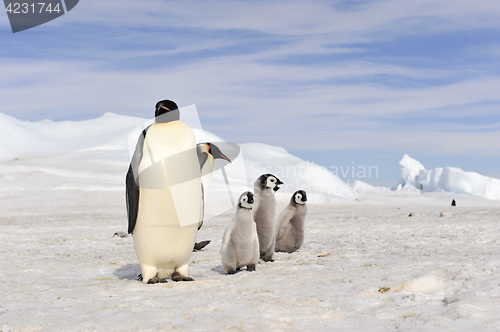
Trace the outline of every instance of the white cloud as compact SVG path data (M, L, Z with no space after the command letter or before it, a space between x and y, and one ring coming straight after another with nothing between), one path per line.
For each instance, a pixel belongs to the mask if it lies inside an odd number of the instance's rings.
M307 36L317 34L336 34L350 37L357 36L356 40L362 40L366 38L365 34L373 35L381 32L404 33L412 32L417 33L440 30L464 30L494 26L499 27L500 9L495 1L483 0L475 1L459 0L451 2L446 0L407 0L366 1L349 9L341 9L350 5L348 1L243 1L188 1L178 2L158 0L144 0L139 6L136 1L126 0L118 2L112 1L104 2L96 0L88 0L78 5L78 12L72 13L73 19L81 23L101 24L116 27L184 27L210 29L237 29L259 31L266 33L300 36Z

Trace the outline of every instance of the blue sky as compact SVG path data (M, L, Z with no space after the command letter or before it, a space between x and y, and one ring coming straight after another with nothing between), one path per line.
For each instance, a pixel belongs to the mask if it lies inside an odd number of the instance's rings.
M151 118L156 101L166 98L175 100L181 107L196 103L204 128L236 143L259 142L281 146L298 156L325 166L378 166L379 177L367 181L387 185L395 182L399 168L397 163L405 153L419 160L429 169L442 166L454 166L492 176L500 175L500 5L494 1L267 1L104 1L85 0L67 14L47 24L12 35L6 13L0 14L0 112L25 120L37 121L48 118L56 121L94 118L108 112Z

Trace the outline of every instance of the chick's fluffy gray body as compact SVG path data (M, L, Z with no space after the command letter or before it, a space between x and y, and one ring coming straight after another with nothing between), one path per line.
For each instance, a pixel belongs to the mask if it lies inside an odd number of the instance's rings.
M255 196L254 214L253 216L257 227L257 231L259 242L260 257L265 261L272 261L272 258L275 251L275 227L276 205L276 200L274 196L275 188L266 187L265 182L261 179L266 175L262 175L254 184ZM277 182L281 183L278 179Z
M259 260L259 244L257 234L256 226L252 216L251 203L242 208L241 203L236 207L236 212L232 219L226 228L223 238L221 250L221 259L223 267L226 273L235 273L237 269L247 266L247 269L251 271L254 270ZM240 198L240 202L243 196L243 194Z
M305 229L305 217L307 213L307 206L305 204L297 204L295 201L295 193L291 199L289 205L282 211L277 220L276 225L276 238L275 251L291 253L298 250L303 245Z

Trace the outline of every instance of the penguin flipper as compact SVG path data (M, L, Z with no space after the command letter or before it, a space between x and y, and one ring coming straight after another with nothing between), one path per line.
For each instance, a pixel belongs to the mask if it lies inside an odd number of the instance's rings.
M203 224L204 218L204 190L203 183L201 183L201 209L200 222L198 224L198 230L200 230Z
M222 254L228 245L231 235L233 229L235 225L235 221L233 220L231 220L225 231L223 236L222 243L220 251L221 255Z
M146 134L148 127L141 133L139 137L134 154L131 161L126 177L126 200L128 220L128 232L130 235L133 231L137 220L139 204L139 194L140 196L139 185L138 172L139 164L142 159L143 155L143 147Z
M210 240L204 240L206 241L202 241L198 243L195 243L194 247L193 252L199 251L209 244L212 241Z
M130 166L126 176L126 201L127 205L128 225L128 233L131 234L134 230L137 219L138 214L139 196L139 188L135 180L134 175L132 170L132 166Z

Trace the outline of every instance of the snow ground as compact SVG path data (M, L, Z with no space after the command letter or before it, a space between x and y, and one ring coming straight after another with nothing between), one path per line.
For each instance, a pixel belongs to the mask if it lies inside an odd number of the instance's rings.
M254 273L243 271L231 276L223 274L219 252L222 235L231 215L227 213L210 220L199 232L198 240L213 240L205 249L192 255L189 269L196 282L144 285L135 279L140 272L131 237L113 238L113 233L127 229L123 191L39 190L3 190L1 194L0 270L2 274L0 285L0 327L13 331L168 331L173 330L212 331L225 329L240 330L328 330L391 331L398 324L422 324L422 331L430 330L437 321L442 331L499 330L500 321L495 322L500 313L500 203L466 195L405 193L390 192L366 195L359 200L330 205L310 205L306 228L306 241L300 251L292 254L276 253L275 262L260 264ZM452 217L439 217L441 210L452 213ZM456 199L458 207L449 207L452 196ZM421 213L416 217L408 217L409 212Z
M128 163L128 133L145 120L108 114L102 118L79 122L29 123L0 115L0 124L18 139L12 144L8 134L0 142L0 197L0 330L5 331L214 331L220 330L305 331L389 331L397 330L443 331L500 331L500 202L469 195L440 192L423 193L415 188L393 191L356 182L353 189L361 196L333 197L327 187L337 185L339 180L316 165L307 165L301 181L312 188L323 178L328 185L316 198L326 204L308 204L305 244L297 253L276 253L274 263L261 263L253 273L243 271L231 276L223 274L219 251L223 233L232 211L207 220L198 235L198 240L212 240L204 250L191 255L190 272L195 282L145 285L135 279L140 271L131 237L114 238L113 233L127 230L124 187L124 178ZM252 144L242 147L256 164L252 171L304 163L279 148ZM291 192L277 195L279 213L283 209ZM452 213L448 218L439 216L442 211ZM457 203L456 207L449 206L453 197ZM94 137L98 131L105 131L99 138ZM227 200L227 191L218 192ZM420 216L409 217L411 212Z

